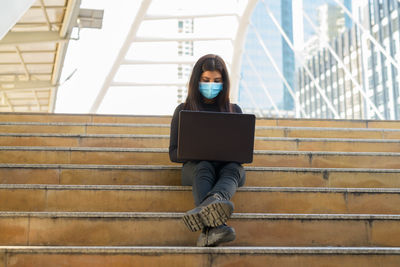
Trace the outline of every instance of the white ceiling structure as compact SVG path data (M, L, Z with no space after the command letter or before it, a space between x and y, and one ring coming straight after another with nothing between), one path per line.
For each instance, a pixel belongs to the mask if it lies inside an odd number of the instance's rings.
M0 41L0 112L53 112L58 85L68 43L72 29L75 25L79 11L80 0L36 0L4 37Z
M237 98L240 75L240 68L246 32L252 12L259 0L205 0L201 1L195 0L142 0L124 43L90 110L91 113L96 113L110 90L120 87L138 88L155 87L185 87L187 82L187 75L182 77L176 74L178 69L183 68L190 69L198 58L207 53L213 53L221 55L225 60L230 70L232 88L231 97L234 102ZM193 30L178 32L178 23L185 23L185 21L193 24ZM178 54L176 49L189 44L193 48L190 54Z

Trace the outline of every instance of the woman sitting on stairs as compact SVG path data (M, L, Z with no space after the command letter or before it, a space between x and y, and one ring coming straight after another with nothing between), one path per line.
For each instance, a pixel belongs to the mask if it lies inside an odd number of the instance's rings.
M177 157L178 128L179 114L181 110L224 112L243 113L238 105L229 103L229 89L230 85L229 78L226 66L222 58L216 55L210 54L202 57L197 61L193 68L188 87L188 94L185 103L180 104L176 109L172 118L171 124L169 154L171 162L177 162L184 163L182 169L182 185L187 186L192 186L192 191L196 208L189 211L184 215L183 220L189 230L194 231L202 230L197 242L197 246L216 246L222 243L233 241L236 236L234 229L225 224L233 212L234 205L230 200L233 196L239 186L243 186L245 181L245 172L243 168L240 164L234 162L192 161L182 162Z

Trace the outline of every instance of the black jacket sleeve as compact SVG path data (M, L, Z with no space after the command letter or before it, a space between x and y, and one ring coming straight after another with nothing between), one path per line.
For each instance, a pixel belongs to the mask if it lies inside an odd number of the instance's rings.
M171 121L170 136L169 155L171 161L174 162L180 163L184 163L184 161L180 161L177 159L177 155L178 135L178 129L179 117L179 113L183 108L184 104L180 104L175 110Z
M239 105L235 104L233 104L233 111L236 113L243 113L242 110Z

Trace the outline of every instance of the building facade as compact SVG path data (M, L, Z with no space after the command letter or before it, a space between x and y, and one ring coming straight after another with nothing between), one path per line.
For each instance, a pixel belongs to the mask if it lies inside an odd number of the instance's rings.
M264 3L260 1L253 12L251 19L251 25L248 30L242 62L241 73L241 79L239 87L239 105L248 112L259 113L263 116L295 116L295 102L286 85L277 71L276 68L281 72L284 78L293 91L296 91L296 60L294 51L287 43L279 29L274 24L265 8ZM291 43L294 43L293 37L294 31L292 8L293 0L281 0L279 1L264 1L271 11ZM328 2L331 7L334 6L332 0L303 0L302 5L305 11L314 23L319 24L320 18L317 11L318 7ZM308 42L308 47L315 52L320 49L318 37L308 23L303 23L304 27L301 29L304 33L302 42ZM324 24L329 29L337 30L337 26L332 24ZM342 13L336 7L335 11L340 13L344 25L344 18ZM263 49L267 49L271 56L268 57ZM329 20L333 17L333 12L331 9ZM317 45L315 48L311 49L311 44ZM274 62L275 68L271 62L271 57ZM294 16L302 16L301 12ZM310 54L307 50L307 55Z
M398 74L399 70L379 49L372 41L366 39L364 52L366 60L365 73L365 87L371 100L383 115L385 119L400 119L399 75ZM399 50L400 46L399 39L399 21L400 2L393 0L369 0L367 6L363 8L364 16L366 18L363 22L364 27L368 28L374 37L383 47L387 52L395 61L400 62ZM372 113L370 105L366 112ZM377 118L374 114L373 118Z
M289 94L280 77L271 62L271 58L266 55L263 46L267 49L273 58L273 61L283 74L288 83L293 87L294 83L294 78L295 64L293 51L286 45L279 30L273 23L267 12L263 2L259 1L255 8L251 17L251 25L248 29L245 44L244 52L242 57L241 76L239 87L238 104L247 112L253 112L262 116L287 116L287 111L293 111L293 99ZM289 38L293 39L292 30L292 0L283 0L279 1L267 1L266 4L280 24Z
M352 29L340 35L331 42L331 47L320 50L306 62L306 66L298 70L298 92L300 105L308 116L314 118L337 118L354 119L363 117L363 106L361 93L356 90L356 83L362 84L362 67L361 46L360 41L357 37L357 31L355 26ZM352 74L353 81L348 77ZM338 62L337 58L341 59Z
M357 25L353 24L351 28L338 36L330 43L331 49L327 47L323 48L306 62L309 72L305 67L298 69L298 93L301 106L310 117L327 118L362 119L399 119L400 113L399 82L397 66L391 62ZM399 38L399 20L398 16L399 2L391 0L369 0L356 8L361 12L360 16L363 28L370 31L376 40L393 60L398 60Z
M178 49L178 57L189 57L194 55L194 46L193 41L179 41L177 49ZM183 34L194 33L194 19L185 19L183 20L178 20L178 33ZM178 79L183 80L188 80L190 76L191 72L192 66L185 64L178 64L177 71ZM179 85L177 95L177 103L182 103L186 100L187 92L187 88Z

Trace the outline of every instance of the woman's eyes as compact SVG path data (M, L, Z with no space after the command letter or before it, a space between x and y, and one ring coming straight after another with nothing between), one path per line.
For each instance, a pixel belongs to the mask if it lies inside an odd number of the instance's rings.
M212 82L216 83L220 83L223 81L221 80L217 79ZM202 79L201 82L205 82L206 83L210 82L210 80L204 79Z

